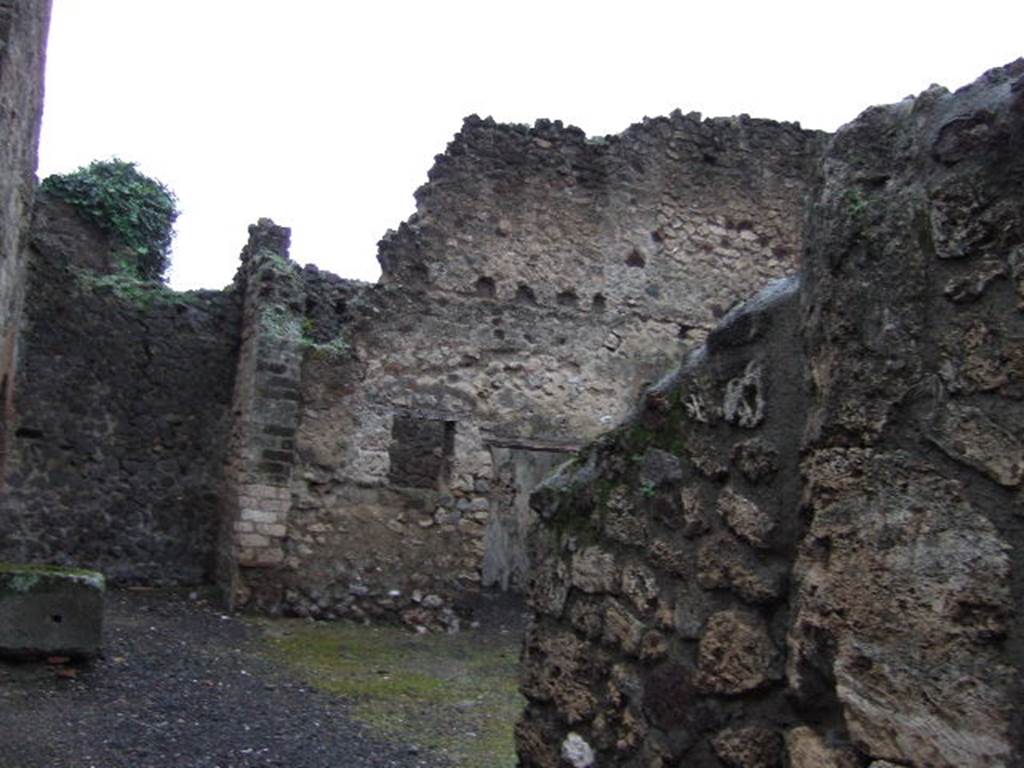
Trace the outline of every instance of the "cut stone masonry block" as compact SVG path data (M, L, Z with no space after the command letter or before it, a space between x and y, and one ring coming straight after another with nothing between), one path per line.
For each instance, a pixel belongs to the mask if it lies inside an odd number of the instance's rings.
M42 566L0 564L0 656L27 658L51 656L93 657L99 653L102 641L103 599L106 579L96 571L76 570Z

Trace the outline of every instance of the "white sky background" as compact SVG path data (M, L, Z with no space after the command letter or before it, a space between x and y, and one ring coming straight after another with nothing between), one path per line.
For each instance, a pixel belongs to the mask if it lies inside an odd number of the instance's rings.
M531 125L539 116L578 125L590 135L617 133L643 117L666 114L677 107L715 117L743 113L832 130L871 104L894 102L935 82L954 88L1024 53L1024 3L1019 0L751 2L559 1L364 0L53 0L39 177L114 156L132 161L176 191L181 209L169 278L174 288L221 287L231 281L249 224L264 215L292 228L292 257L348 277L377 279L376 242L413 212L413 193L468 113Z

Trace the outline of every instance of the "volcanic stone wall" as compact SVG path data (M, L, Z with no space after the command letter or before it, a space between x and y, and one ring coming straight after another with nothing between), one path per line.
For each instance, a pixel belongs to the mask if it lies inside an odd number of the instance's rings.
M720 766L758 768L1018 766L1024 763L1021 702L1024 698L1024 504L1024 388L1021 260L1024 239L1024 63L1018 60L954 94L937 87L897 105L872 108L838 132L825 154L819 190L809 212L802 284L779 284L731 313L670 377L651 389L632 420L586 449L533 495L541 521L531 537L531 601L535 616L525 645L523 689L530 702L517 730L523 766Z
M708 119L676 111L670 116L644 120L618 135L588 139L580 129L542 120L533 127L498 124L471 116L429 173L429 183L417 191L417 215L381 242L382 282L426 286L430 291L491 297L503 302L607 312L619 318L608 326L628 325L630 320L664 324L688 341L699 340L724 311L774 278L794 270L800 247L799 213L826 134L748 116Z
M67 204L39 197L34 221L28 295L22 327L18 407L13 419L6 492L0 501L0 560L59 563L100 568L114 580L141 583L198 583L212 577L215 536L225 490L222 476L236 363L239 310L235 294L208 291L177 294L160 286L140 284L110 271L113 259L107 238L83 222Z
M418 214L381 243L382 282L373 287L267 257L244 280L261 305L245 325L268 344L297 344L302 351L297 430L274 460L291 455L288 509L283 515L252 503L250 519L241 511L238 545L243 565L237 599L316 616L400 615L411 625L454 625L452 607L487 584L521 589L529 569L524 536L533 518L525 499L536 480L587 440L623 418L643 384L652 382L740 296L794 268L802 207L824 135L751 118L705 121L677 114L636 125L620 136L594 141L556 123L541 122L531 129L469 118L417 194Z
M9 432L7 428L14 406L14 384L17 356L17 335L24 297L27 231L35 185L35 175L42 108L45 46L49 22L50 0L3 0L0 4L0 170L0 322L0 476L2 476Z

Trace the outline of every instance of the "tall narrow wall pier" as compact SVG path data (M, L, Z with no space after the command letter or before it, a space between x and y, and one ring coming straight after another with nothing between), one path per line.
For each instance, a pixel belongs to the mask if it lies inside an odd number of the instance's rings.
M779 284L728 315L672 376L652 388L631 420L587 448L532 496L541 521L531 538L531 601L535 615L525 646L523 690L530 702L517 730L523 766L701 766L814 768L1012 766L1024 765L1024 501L1024 394L1022 250L1024 246L1024 66L1021 59L952 94L938 87L893 106L871 108L836 134L823 157L821 183L809 211L801 283Z
M0 313L0 479L8 450L9 426L15 406L14 391L17 357L17 337L24 297L28 229L35 186L35 176L43 100L44 60L50 10L50 0L3 0L0 4Z
M232 413L233 426L226 463L229 492L223 507L218 549L218 582L231 605L252 603L253 591L257 587L257 603L275 610L277 603L264 604L267 590L258 590L258 582L284 563L288 516L291 505L290 483L294 458L294 442L299 412L303 338L300 317L305 308L305 292L287 256L291 231L263 218L250 229L250 239L243 250L234 288L242 298L242 317Z
M803 208L824 135L749 117L710 121L678 114L633 126L621 136L589 141L579 130L544 121L529 129L469 117L418 193L418 213L381 243L382 282L371 287L290 263L280 249L267 258L248 256L239 275L246 307L236 413L277 414L237 441L234 459L252 479L224 524L236 602L316 616L398 616L411 625L454 626L459 605L472 599L483 585L522 589L529 571L525 534L534 517L526 502L532 485L586 441L622 419L644 384L653 381L740 296L794 269ZM248 408L250 398L271 398L274 403ZM253 232L257 240L274 227L266 221Z

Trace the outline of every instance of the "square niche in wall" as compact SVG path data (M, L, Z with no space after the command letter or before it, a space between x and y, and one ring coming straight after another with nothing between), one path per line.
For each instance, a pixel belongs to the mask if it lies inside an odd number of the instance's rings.
M393 419L389 452L390 462L389 481L396 486L429 489L440 489L448 486L451 475L451 460L454 453L455 421L396 414Z

